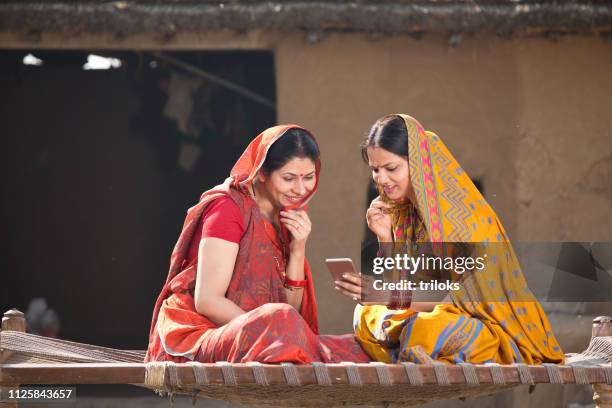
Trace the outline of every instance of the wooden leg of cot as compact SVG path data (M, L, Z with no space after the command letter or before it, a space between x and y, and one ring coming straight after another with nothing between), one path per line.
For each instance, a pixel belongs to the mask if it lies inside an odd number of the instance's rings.
M10 330L24 332L26 331L26 321L23 313L16 309L12 309L4 313L1 324L1 330L4 331ZM19 389L19 384L4 384L0 367L0 408L18 408L18 402L9 402L8 398L11 392ZM1 342L1 337L0 340L0 364L8 359L10 351L3 348Z
M594 394L593 399L597 408L612 408L612 385L602 384L593 384ZM599 316L593 320L592 337L597 337L612 336L612 317L608 316Z
M594 390L594 395L593 399L595 403L597 408L612 408L612 385L600 384L596 384L592 386Z

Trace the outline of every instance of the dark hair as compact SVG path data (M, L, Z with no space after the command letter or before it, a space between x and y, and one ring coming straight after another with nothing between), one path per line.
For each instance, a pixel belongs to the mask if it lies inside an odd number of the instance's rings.
M377 147L382 148L390 152L408 159L408 148L407 129L403 118L397 115L387 115L377 120L371 129L369 133L361 145L361 151L363 160L368 163L367 147Z
M265 174L269 174L274 171L282 167L293 158L308 158L316 163L319 158L319 149L313 137L307 132L301 129L294 128L287 131L270 146L264 162L262 165L262 169Z

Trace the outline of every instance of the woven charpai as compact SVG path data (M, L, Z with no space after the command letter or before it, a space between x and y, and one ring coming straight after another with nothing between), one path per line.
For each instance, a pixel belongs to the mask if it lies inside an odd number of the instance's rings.
M243 404L264 404L282 406L384 405L389 404L415 405L438 399L468 397L489 394L524 384L612 384L612 337L595 337L584 353L567 355L567 365L562 366L551 364L529 366L520 364L502 366L497 364L477 365L466 363L455 365L438 364L430 365L417 365L413 363L389 364L375 362L368 364L345 363L296 365L289 363L277 365L256 363L232 364L225 362L206 364L196 362L181 364L166 362L143 363L144 352L120 350L42 337L14 331L1 331L0 346L6 359L1 367L17 374L21 366L53 364L57 369L64 365L97 363L98 369L103 369L106 363L116 371L119 362L133 367L136 362L142 366L142 385L162 393L210 397Z

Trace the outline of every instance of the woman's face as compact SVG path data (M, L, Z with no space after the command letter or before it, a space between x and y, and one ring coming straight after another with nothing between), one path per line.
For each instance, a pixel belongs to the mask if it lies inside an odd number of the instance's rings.
M408 163L407 159L382 148L378 147L367 147L368 164L372 172L372 176L375 183L382 188L389 199L398 202L403 202L408 199L411 193L411 188Z
M316 170L315 163L309 158L303 158L295 157L280 168L266 175L261 172L258 177L268 196L273 205L278 208L288 207L301 202L316 186Z

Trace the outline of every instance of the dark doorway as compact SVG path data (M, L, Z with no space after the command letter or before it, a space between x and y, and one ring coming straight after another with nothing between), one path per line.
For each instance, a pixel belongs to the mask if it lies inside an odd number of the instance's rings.
M106 70L83 70L89 55L97 52L73 51L27 51L0 51L0 87L4 100L0 105L0 122L2 126L2 178L0 267L2 271L0 306L3 311L16 306L24 312L31 298L44 297L61 319L60 337L82 342L114 347L140 349L146 348L152 308L167 273L170 254L182 225L186 209L196 203L201 192L223 181L248 142L262 130L276 123L275 110L160 60L150 53L116 52L99 54L118 59L122 66ZM271 52L181 52L168 55L237 84L272 101L276 99L274 61ZM24 65L23 57L31 52L43 65Z

